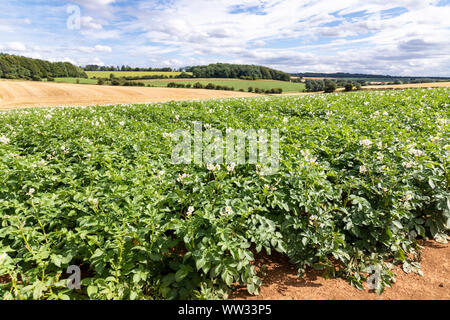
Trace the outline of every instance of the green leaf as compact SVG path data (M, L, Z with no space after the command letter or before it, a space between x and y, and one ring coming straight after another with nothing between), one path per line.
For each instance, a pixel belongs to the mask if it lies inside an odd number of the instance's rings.
M89 285L91 286L88 286L87 291L89 297L92 298L98 293L98 287L93 285Z
M205 259L201 258L201 259L196 260L196 266L197 270L200 270L206 263Z
M189 273L189 270L187 268L183 268L183 267L177 271L175 275L175 278L176 282L180 282L181 281L185 278L186 278Z
M398 229L402 229L403 227L403 225L398 221L394 220L393 222L392 220L393 225L395 225Z

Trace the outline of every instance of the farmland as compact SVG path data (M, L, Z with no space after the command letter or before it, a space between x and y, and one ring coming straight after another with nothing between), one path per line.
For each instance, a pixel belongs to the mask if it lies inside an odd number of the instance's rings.
M215 85L233 87L237 91L241 90L248 91L248 87L263 89L265 90L279 88L283 89L283 92L301 92L306 86L302 83L292 83L287 81L269 80L251 80L229 79L200 78L198 79L165 79L163 80L155 79L133 80L136 82L141 82L150 87L167 87L168 83L175 82L181 84L189 84L192 86L197 82L205 86L211 83ZM105 71L91 72L88 71L89 79L79 78L56 78L54 82L65 83L70 83L74 84L78 82L80 84L97 84L97 80L92 77L108 78L111 73L115 75L116 78L125 77L138 77L148 75L157 74L157 72L109 72ZM177 73L173 73L172 77L178 74ZM158 74L163 76L163 73ZM169 73L164 73L168 76Z
M211 83L215 85L234 87L235 90L241 90L247 91L249 87L256 88L264 89L265 90L270 89L279 88L283 89L283 92L300 92L305 88L304 84L300 83L293 83L285 81L269 80L250 80L228 79L193 79L185 80L177 79L175 80L139 80L147 85L158 87L166 87L168 83L173 82L185 84L189 84L192 86L198 82L205 86Z
M380 279L375 290L380 293L394 282L393 267L398 264L404 271L420 273L418 239L431 238L445 242L450 226L449 160L450 156L449 88L280 97L262 97L118 106L14 110L0 113L0 212L2 219L0 230L0 297L10 299L200 299L224 298L240 284L251 294L259 294L260 274L254 264L256 254L272 255L276 252L288 258L301 276L310 268L320 270L330 277L340 277L359 289L372 267L379 271ZM212 168L201 165L172 164L171 153L176 143L170 136L177 129L192 130L192 121L199 121L222 132L228 129L280 129L280 170L274 175L263 175L259 164L224 165ZM66 268L71 265L80 266L83 276L81 290L69 290L66 285Z
M152 88L118 87L61 83L45 82L19 81L2 81L0 83L0 109L8 109L28 107L69 106L104 105L106 104L159 102L175 100L203 99L222 98L255 96L256 94L228 91L205 90L162 88Z
M109 78L112 73L116 78L125 77L133 77L154 76L165 76L169 77L171 76L173 77L178 75L182 73L180 72L166 72L146 71L87 71L86 73L90 79L95 78L93 77L100 78Z
M95 79L87 78L89 79L83 78L76 78L68 77L66 78L55 78L54 81L58 83L62 83L81 84L97 84L97 80Z

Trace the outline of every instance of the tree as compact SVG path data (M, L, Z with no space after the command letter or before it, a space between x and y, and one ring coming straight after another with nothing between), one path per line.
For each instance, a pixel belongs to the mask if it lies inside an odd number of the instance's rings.
M351 82L347 82L345 85L345 91L352 91L353 89L353 84Z
M0 54L0 77L5 78L18 79L16 78L27 79L33 79L53 77L63 77L86 78L87 74L82 69L67 62L60 62L52 63L47 61L19 56L4 54Z
M305 90L308 92L314 92L314 87L313 80L309 79L306 79L305 84Z
M367 81L365 80L357 80L356 82L360 84L362 86L366 86L367 85Z
M199 78L231 78L250 79L254 80L259 79L270 79L286 81L290 81L290 75L284 72L261 66L217 63L218 64L212 64L205 66L201 66L187 67L185 71L193 73L194 77Z
M337 87L336 81L335 83L334 81L327 79L325 79L324 82L324 91L327 93L331 93L335 91Z

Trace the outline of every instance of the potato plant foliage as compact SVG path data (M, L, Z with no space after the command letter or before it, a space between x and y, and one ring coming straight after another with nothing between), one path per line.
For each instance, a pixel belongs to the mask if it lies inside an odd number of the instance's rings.
M394 282L393 265L400 264L406 272L420 272L420 247L417 240L425 237L447 242L450 225L449 160L449 89L436 89L264 98L179 102L159 104L16 110L0 113L0 298L9 299L223 299L237 285L244 285L251 294L257 294L261 281L253 262L257 253L271 254L275 251L287 255L298 268L300 276L309 268L321 269L328 277L342 277L358 288L367 280L370 267L379 269L378 293ZM222 166L213 170L197 165L174 165L171 161L171 151L176 143L169 134L178 129L192 129L192 121L200 121L225 133L226 129L279 128L281 139L280 169L276 175L263 176L257 165ZM70 290L67 286L67 268L72 265L80 266L82 273L81 290Z

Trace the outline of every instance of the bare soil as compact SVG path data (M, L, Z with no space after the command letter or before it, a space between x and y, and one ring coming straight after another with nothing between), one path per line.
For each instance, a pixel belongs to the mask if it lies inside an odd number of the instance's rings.
M296 269L285 256L280 255L258 258L256 262L258 266L266 265L267 272L263 279L263 284L259 296L250 296L244 288L236 290L230 299L247 300L431 300L450 300L450 244L442 244L432 241L422 242L423 247L421 265L424 273L423 277L416 274L406 274L400 267L396 268L397 281L391 288L387 288L383 294L378 295L366 289L360 290L353 287L344 280L340 279L325 279L319 271L309 270L304 277L298 278Z
M161 102L177 100L194 100L220 98L244 97L261 96L247 92L194 89L166 88L144 87L127 87L84 85L58 83L23 81L10 81L4 80L0 82L0 110L30 107L78 106L95 105L118 104Z

